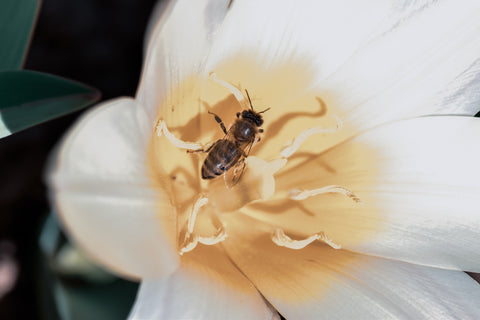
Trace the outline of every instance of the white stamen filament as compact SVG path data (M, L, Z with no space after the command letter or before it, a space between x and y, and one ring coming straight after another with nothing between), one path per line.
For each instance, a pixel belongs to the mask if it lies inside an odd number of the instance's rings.
M196 236L192 236L194 229L196 220L200 209L204 206L208 204L208 197L201 196L195 203L187 219L187 230L185 234L183 247L180 249L179 254L183 256L183 253L191 251L200 243L207 245L212 245L216 244L225 240L227 236L225 229L223 225L218 228L215 235L208 237Z
M237 88L228 82L217 77L216 73L212 71L209 75L213 81L217 83L227 89L230 93L234 95L236 99L241 105L244 109L248 109L249 107L242 92Z
M192 151L204 150L203 149L203 145L199 143L189 142L183 141L175 137L168 129L165 122L166 121L160 120L156 128L157 136L161 136L163 131L163 133L168 140L175 146L181 149L186 149Z
M201 196L195 203L191 212L187 220L188 222L187 229L187 233L185 236L185 240L189 235L187 236L188 232L189 234L193 233L194 227L195 222L200 208L208 204L208 198Z
M213 245L219 243L223 241L227 238L227 234L224 227L222 225L219 229L218 227L216 234L212 236L208 237L195 236L191 241L187 243L180 249L179 254L182 255L186 252L189 252L193 250L199 244L197 243L201 243L205 245Z
M353 192L346 188L338 185L331 185L320 188L309 190L303 190L293 189L289 191L289 198L293 200L304 200L311 197L322 194L331 193L338 193L343 195L351 199L357 203L361 204L363 203L360 198L353 193Z
M227 234L224 227L223 226L218 229L217 230L215 235L209 237L205 237L199 236L197 238L199 243L201 243L205 245L213 245L223 241L227 238Z
M337 121L337 127L333 128L314 127L303 131L292 141L290 145L286 147L281 151L281 155L283 158L287 158L294 154L307 139L311 136L315 134L324 133L334 133L338 131L342 128L342 121L338 116L334 116Z
M297 250L305 248L308 245L317 240L321 241L327 244L331 247L335 249L341 249L341 245L336 244L332 240L328 238L324 232L320 232L316 234L312 235L307 238L303 240L294 240L285 234L284 229L276 228L272 236L272 240L276 245L285 247Z

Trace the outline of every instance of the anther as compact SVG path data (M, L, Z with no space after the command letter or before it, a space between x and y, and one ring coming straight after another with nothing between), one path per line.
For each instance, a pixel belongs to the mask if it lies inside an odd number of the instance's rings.
M332 240L328 238L324 232L320 232L310 236L308 238L301 240L294 240L289 237L285 233L283 229L278 228L273 231L272 240L276 245L281 246L288 248L297 250L305 248L308 245L317 240L321 241L325 243L331 247L335 249L341 249L341 245L336 244Z
M331 128L315 127L302 131L294 140L289 143L290 145L286 147L281 151L281 155L283 158L287 158L294 154L307 139L311 136L315 134L324 133L334 133L342 129L342 121L338 116L334 116L337 121L337 124L335 128Z
M341 194L351 199L357 203L363 204L360 198L347 188L337 185L331 185L320 188L309 190L303 190L293 189L289 191L289 198L293 200L304 200L311 197L322 194L334 193Z
M156 128L157 136L161 136L163 131L164 136L175 146L181 149L186 149L190 151L196 151L203 150L203 145L199 143L189 142L183 141L175 137L168 129L165 122L166 121L160 120L157 125Z

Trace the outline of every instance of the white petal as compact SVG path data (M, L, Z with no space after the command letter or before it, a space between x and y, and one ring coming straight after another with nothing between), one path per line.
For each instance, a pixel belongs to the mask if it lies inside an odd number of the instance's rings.
M333 2L316 0L299 2L295 1L260 1L234 1L230 11L221 28L213 46L207 69L214 69L226 59L235 58L242 55L248 55L251 64L258 63L255 76L262 78L262 72L275 71L276 67L291 63L298 63L298 72L302 72L303 62L313 69L309 71L319 77L324 77L333 72L365 42L371 34L385 18L390 9L391 5L388 1L372 1L367 5L354 1L346 0ZM233 83L237 83L236 79L230 79Z
M409 117L430 114L453 114L474 115L478 110L479 95L472 95L462 97L470 101L459 104L450 101L468 90L470 86L478 88L480 48L480 21L478 17L480 13L479 3L472 1L458 7L458 2L446 0L420 6L407 6L396 9L379 27L380 32L373 35L368 44L361 48L333 74L325 79L319 79L316 85L327 95L326 102L332 104L339 116L346 122L353 121L356 125L366 128L390 121Z
M268 320L279 319L277 311L273 310L246 278L240 273L222 253L217 252L210 261L220 268L220 272L210 270L203 265L195 264L188 264L184 265L168 278L162 280L146 279L142 282L134 307L128 319L134 320L153 319L190 319L221 320L226 319L237 320L251 319Z
M289 190L294 188L309 189L319 188L328 185L340 185L351 190L363 201L363 206L341 195L319 195L302 201L283 203L282 214L275 214L275 207L257 205L251 213L258 219L266 220L305 235L325 231L332 240L345 248L364 253L439 267L479 272L480 268L480 217L478 206L480 195L480 152L476 147L480 133L480 118L449 116L435 116L402 121L379 127L354 138L319 156L312 156L284 175L277 178L277 190Z
M452 319L477 319L480 315L480 285L463 272L443 270L357 254L342 250L335 250L325 245L312 245L300 250L292 250L274 245L269 238L269 234L256 228L257 224L253 221L231 218L230 223L230 237L224 242L227 252L234 262L283 316L288 319Z
M469 1L459 6L457 1L439 1L373 1L366 5L357 1L320 1L304 2L300 5L295 1L235 1L217 36L206 68L208 72L214 71L223 79L248 90L254 99L254 105L269 105L273 109L265 114L266 138L269 142L281 137L282 142L289 140L282 134L290 128L285 124L294 118L299 118L296 128L307 128L313 125L304 119L313 116L318 107L317 98L324 102L328 115L339 115L345 125L342 133L317 146L317 150L323 150L360 132L386 122L422 115L441 114L473 115L479 111L480 39L479 2ZM275 124L282 129L273 134L272 122L291 112L289 119Z
M181 0L172 1L164 11L152 35L139 89L136 97L147 109L152 119L156 116L159 107L169 92L177 86L188 77L194 74L201 74L209 52L213 35L225 16L229 0L202 0L196 1Z
M49 173L49 183L52 189L52 197L63 222L78 243L99 262L115 271L128 276L138 277L163 275L174 271L178 264L178 256L165 234L165 227L158 216L169 214L172 210L164 196L153 189L147 170L147 149L150 138L146 132L151 125L139 105L130 99L119 99L97 107L87 113L69 133L58 152L55 162Z

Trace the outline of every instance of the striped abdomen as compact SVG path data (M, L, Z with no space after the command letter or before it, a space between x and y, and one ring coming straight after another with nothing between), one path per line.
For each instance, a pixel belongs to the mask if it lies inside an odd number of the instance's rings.
M203 164L202 169L202 179L212 179L217 177L222 174L236 164L240 159L243 153L242 150L237 147L234 142L224 139L223 140L219 140L213 145L206 158Z

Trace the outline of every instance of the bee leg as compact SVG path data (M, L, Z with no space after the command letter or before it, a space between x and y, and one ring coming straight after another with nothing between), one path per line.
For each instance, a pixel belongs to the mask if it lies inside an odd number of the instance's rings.
M207 153L212 149L215 144L215 143L216 142L207 144L205 148L193 150L187 150L187 153Z
M308 245L317 240L321 241L325 243L331 247L335 249L341 249L341 245L337 244L327 237L324 231L312 235L305 239L301 240L294 240L285 234L284 229L278 228L273 231L272 240L276 245L298 250L304 248Z
M221 126L222 130L226 135L227 133L227 131L225 126L222 120L219 116L212 112L208 111L209 114L212 114L217 122Z

